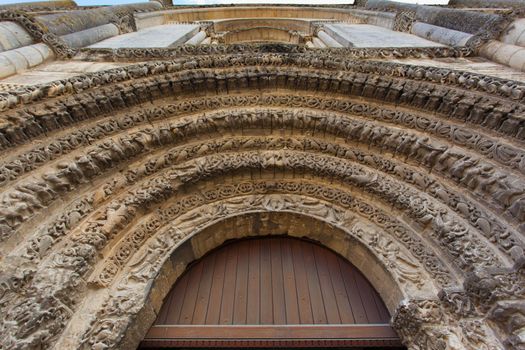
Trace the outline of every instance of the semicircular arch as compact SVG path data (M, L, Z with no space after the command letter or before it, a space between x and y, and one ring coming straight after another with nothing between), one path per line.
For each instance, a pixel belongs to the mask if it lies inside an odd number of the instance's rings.
M398 284L400 275L387 259L401 255L421 266L432 293L448 298L450 287L458 288L465 305L472 305L467 314L484 325L481 296L472 291L473 276L482 271L518 271L513 265L523 259L525 153L520 115L524 109L520 87L508 81L480 82L478 75L398 64L381 65L322 54L297 52L232 55L221 45L213 55L144 63L71 79L8 96L0 101L0 108L7 110L0 129L0 148L10 155L0 164L0 185L3 190L0 206L0 250L5 256L1 264L9 265L0 282L1 310L9 321L1 324L2 343L30 345L46 333L43 343L50 345L67 328L70 317L77 317L78 305L91 288L99 288L93 300L117 286L117 277L105 285L97 278L113 268L115 278L136 257L137 250L126 251L126 242L132 238L142 243L153 237L131 235L133 225L147 224L154 231L158 222L148 220L200 184L248 179L247 183L264 183L263 197L298 195L290 188L316 184L321 189L309 198L353 210L357 221L381 234L362 244L371 250L383 239L391 240L398 248L375 254L393 280ZM449 300L436 307L455 322L463 322L465 310L444 311ZM27 312L34 312L35 324L21 324ZM104 270L103 265L117 260L123 265ZM272 181L290 186L279 190L271 187ZM52 320L46 318L50 309L58 315ZM119 304L119 298L107 300L108 305ZM422 303L406 308L422 310ZM468 290L461 289L464 279L468 281ZM352 198L351 206L340 200ZM397 315L406 315L405 307ZM120 327L119 323L105 326Z
M277 211L264 208L263 200L259 209L243 207L232 211L231 215L207 222L204 226L196 228L188 225L189 233L185 233L176 223L153 239L144 250L153 249L162 253L156 255L155 262L151 260L151 253L142 254L128 264L131 274L113 288L115 294L124 299L133 298L134 310L111 309L111 313L119 312L120 318L112 317L112 322L120 328L112 328L114 339L100 339L108 321L107 304L90 305L94 310L90 308L89 312L96 311L96 322L89 326L90 330L85 336L83 341L87 348L103 344L128 348L136 347L142 339L156 317L156 313L145 314L153 307L158 313L162 301L171 287L189 263L218 247L228 240L263 235L287 235L312 239L337 252L361 270L380 294L392 313L403 299L407 298L406 292L388 271L393 266L386 266L378 257L378 253L371 250L355 235L314 214L309 213L309 205ZM432 298L433 291L420 293L421 297ZM273 196L276 201L284 199L279 196ZM362 230L359 223L355 230ZM133 334L126 333L127 329L132 330ZM123 303L118 306L126 307L127 303ZM110 342L97 344L102 340ZM264 196L260 196L256 201L260 201ZM270 194L266 199L273 199ZM194 216L188 212L187 217ZM239 230L232 230L235 226Z

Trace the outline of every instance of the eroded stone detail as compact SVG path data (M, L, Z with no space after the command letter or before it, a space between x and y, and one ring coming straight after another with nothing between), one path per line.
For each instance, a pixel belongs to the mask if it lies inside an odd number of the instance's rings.
M256 195L239 197L212 204L204 210L193 211L182 216L151 240L147 247L128 264L130 271L127 275L123 277L117 289L133 295L138 305L143 304L147 296L142 294L136 295L140 285L146 284L153 279L158 272L164 261L180 240L193 234L217 221L218 214L222 217L227 217L253 211L288 211L302 213L323 219L332 224L339 225L347 220L346 215L343 211L328 204L302 196L272 195ZM84 336L83 343L87 344L85 348L96 345L111 347L117 346L122 337L129 322L126 320L129 313L125 308L120 307L118 312L104 304L94 319L89 331ZM103 332L109 322L112 333Z
M480 270L471 272L467 277L464 284L466 290L470 297L476 301L483 309L489 309L497 300L514 300L523 298L525 295L525 259L521 259L511 268L507 268Z
M166 49L71 49L25 12L2 11L0 19L20 22L37 41L47 43L62 59L77 53L78 59L135 62L126 67L86 74L0 95L0 148L5 156L0 163L0 253L0 329L0 348L19 349L51 348L66 333L79 348L100 349L117 348L148 300L148 293L166 259L181 241L220 220L250 213L300 213L341 229L368 251L400 287L406 299L399 306L392 322L410 349L520 349L524 346L525 312L524 306L525 158L525 84L469 72L388 62L398 58L447 58L471 56L480 45L501 30L502 23L477 35L465 48L317 49L281 44L184 46ZM417 15L415 10L398 11L393 29L408 32ZM136 30L135 18L127 12L113 21L123 33ZM83 318L75 335L69 326L92 300L93 319ZM219 41L210 22L200 22L202 30ZM92 295L108 295L103 303Z
M108 286L120 270L149 237L156 233L159 228L172 221L174 217L198 206L203 206L225 198L256 193L260 194L269 193L291 193L323 199L352 210L373 222L401 242L418 260L402 253L397 242L364 228L353 228L351 233L368 245L374 239L377 243L372 244L376 251L384 257L387 265L393 269L399 269L400 283L412 283L421 288L420 279L415 279L416 275L420 277L419 267L422 263L425 268L440 284L445 285L452 283L452 277L445 273L442 265L431 252L423 247L424 243L416 239L404 225L388 218L387 214L378 209L372 207L346 193L312 183L302 183L290 181L269 181L267 182L244 182L237 185L226 185L222 187L208 190L201 195L194 195L180 199L176 203L158 210L155 214L130 232L125 240L115 247L111 255L104 264L101 272L93 277L92 281L101 286ZM310 212L327 214L322 217L341 226L349 225L352 220L344 220L345 215L343 211L324 207L314 210L316 203L313 199L309 206ZM268 210L273 205L275 209L284 206L294 208L293 203L280 203L276 194L272 200L267 202ZM205 212L221 216L223 212ZM401 260L397 263L398 255Z
M497 303L497 304L490 314L490 319L499 325L499 331L503 334L504 344L512 349L522 349L525 345L525 303L521 300L519 301L502 301Z
M42 42L48 45L59 58L70 58L75 55L76 51L70 47L59 37L49 32L49 31L43 24L39 22L31 15L23 11L17 10L0 10L0 20L5 21L14 21L21 25L31 36L36 42Z
M414 300L408 300L402 303L393 317L392 323L395 328L404 341L408 344L410 349L424 350L452 349L456 350L465 349L471 350L478 349L485 349L489 350L503 349L503 347L497 343L496 339L490 328L483 319L468 319L458 320L452 315L446 312L441 304L438 300L418 299Z
M90 88L103 86L112 83L194 68L227 67L242 65L258 64L268 66L284 66L288 63L306 67L310 66L318 69L329 68L359 72L374 72L378 75L400 77L406 79L422 80L449 85L457 85L469 90L477 90L518 100L525 98L525 88L522 83L482 75L470 72L464 72L441 68L407 65L397 63L349 60L342 58L332 58L325 56L322 51L308 56L296 54L261 53L253 57L239 56L232 54L207 57L196 57L189 61L185 59L167 62L144 63L127 67L113 69L100 73L88 74L65 80L60 80L43 86L27 87L20 91L10 92L0 98L0 111L15 107L20 104L39 100L45 97L51 97L59 95L77 93ZM432 98L439 98L447 94L447 90L441 91L432 92ZM490 103L481 108L493 108L498 104ZM143 55L137 54L137 58L144 59ZM403 84L399 84L398 89L401 89ZM126 57L127 61L133 57Z

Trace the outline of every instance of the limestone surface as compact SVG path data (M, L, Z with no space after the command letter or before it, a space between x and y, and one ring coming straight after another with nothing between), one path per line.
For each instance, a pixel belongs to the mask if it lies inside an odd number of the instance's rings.
M68 1L43 7L42 2L0 9L0 314L0 349L136 349L157 317L164 298L188 265L229 240L262 235L285 235L313 239L351 261L370 281L392 314L391 325L409 350L523 350L525 345L525 72L520 36L523 12L514 6L496 10L419 6L371 0L343 6L241 6L175 7L168 1L100 8L82 8ZM485 1L456 1L456 6Z

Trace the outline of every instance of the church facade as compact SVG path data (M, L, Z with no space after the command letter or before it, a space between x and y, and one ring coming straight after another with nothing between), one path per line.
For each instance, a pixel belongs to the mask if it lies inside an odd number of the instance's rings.
M0 6L0 349L274 348L285 347L462 350L525 349L525 3L521 0L451 0L447 6L410 5L381 0L359 0L347 5L264 5L176 6L169 0L105 7L81 7L68 0Z

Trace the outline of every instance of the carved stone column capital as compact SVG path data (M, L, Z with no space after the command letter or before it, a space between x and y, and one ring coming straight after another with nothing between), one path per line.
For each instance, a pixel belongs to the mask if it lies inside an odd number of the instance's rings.
M207 34L205 35L210 37L215 35L215 31L214 24L212 21L201 21L203 22L198 22L200 28L198 29L201 31L203 31Z
M315 24L314 28L313 29L313 36L318 36L319 32L324 31L324 26L321 24Z
M439 300L431 300L427 299L421 300L405 300L397 309L392 319L392 325L404 343L411 349L422 349L423 344L429 345L430 340L428 335L431 333L437 335L438 331L436 327L441 324L444 317L441 308ZM425 349L438 349L438 347L425 347ZM443 337L438 337L434 340L438 343L438 339Z
M506 299L515 300L525 297L525 259L521 257L512 268L487 268L475 270L468 275L464 283L464 288L470 298L484 310L489 310L495 305L497 301Z
M449 290L440 293L440 300L417 300L413 299L405 301L398 307L392 319L392 325L406 346L412 350L449 350L469 349L500 350L502 347L485 320L479 317L468 303L468 298L464 297L461 291ZM455 307L466 302L462 309L454 310L455 314L450 313L450 303Z

